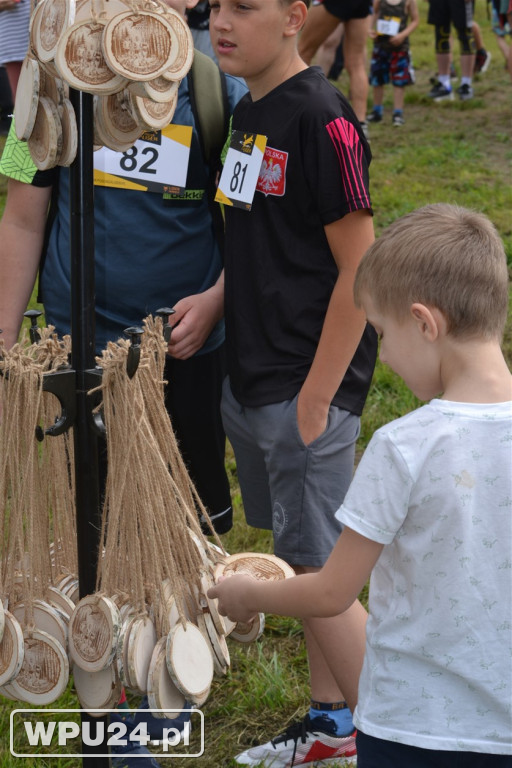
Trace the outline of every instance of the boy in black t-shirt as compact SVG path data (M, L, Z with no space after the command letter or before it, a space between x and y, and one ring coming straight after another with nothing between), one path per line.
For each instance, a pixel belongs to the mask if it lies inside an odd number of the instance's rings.
M370 150L350 104L317 68L309 68L297 53L297 36L307 16L307 3L302 0L253 0L245 6L228 0L212 0L209 32L222 70L245 79L250 93L241 100L233 115L233 128L248 139L257 135L267 137L259 176L251 192L250 208L226 206L225 301L228 374L223 393L223 420L234 449L247 522L274 531L275 552L301 572L318 570L326 560L341 530L335 516L351 479L360 417L370 383L376 355L376 336L353 303L352 284L359 259L374 239L368 177ZM330 620L308 620L304 625L311 678L312 707L304 722L264 745L247 750L236 758L241 765L306 765L314 760L354 756L355 746L350 710L354 708L364 648L365 611L357 601L347 612ZM324 660L333 650L346 682L341 693Z

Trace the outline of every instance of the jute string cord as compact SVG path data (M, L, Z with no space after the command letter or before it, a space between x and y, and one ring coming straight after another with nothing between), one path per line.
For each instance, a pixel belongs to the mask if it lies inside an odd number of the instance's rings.
M159 606L161 584L167 579L182 621L185 622L185 604L191 599L198 609L195 595L200 589L200 573L204 566L198 549L190 534L191 530L209 548L198 521L198 510L208 519L183 462L164 403L163 388L163 369L166 347L160 319L146 318L138 368L133 378L129 378L126 367L130 344L124 340L109 344L97 362L103 370L102 385L102 410L107 436L108 471L102 521L101 541L105 552L98 569L97 591L106 594L125 593L137 613L144 614L152 605L158 636L164 632Z
M3 557L0 572L2 597L12 603L22 599L26 605L25 624L31 626L33 599L45 599L47 589L62 572L76 572L76 541L73 476L70 470L73 460L72 434L46 438L40 444L36 439L36 429L52 425L61 407L54 396L43 391L43 375L66 364L69 348L69 338L59 343L49 327L42 330L40 344L28 344L26 335L9 351L0 346L0 389L1 407L0 430L0 498L3 505L2 524Z

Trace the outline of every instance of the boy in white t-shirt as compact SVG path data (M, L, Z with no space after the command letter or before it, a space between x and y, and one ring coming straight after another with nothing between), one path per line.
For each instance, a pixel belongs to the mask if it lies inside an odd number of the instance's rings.
M358 768L447 768L455 763L460 768L507 768L511 765L512 637L512 380L500 344L507 316L509 278L503 245L490 221L482 214L441 203L416 210L393 223L367 251L356 274L354 297L380 336L380 358L401 376L416 396L427 404L379 429L371 440L337 516L345 528L322 571L272 583L241 576L225 579L208 593L219 599L221 612L243 622L259 611L301 617L337 615L353 603L371 574L365 657L356 712ZM297 743L289 765L294 765L300 747Z

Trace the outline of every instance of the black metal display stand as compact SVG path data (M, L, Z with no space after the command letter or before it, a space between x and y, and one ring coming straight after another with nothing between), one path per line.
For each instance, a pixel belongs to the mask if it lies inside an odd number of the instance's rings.
M79 597L94 593L99 553L99 535L101 528L101 509L98 460L98 437L92 416L92 403L88 393L95 363L95 260L94 251L93 118L93 95L71 89L70 96L76 115L78 134L78 146L76 158L70 169L71 297L71 327L72 349L71 364L75 379L76 407L74 425L77 549L78 559ZM108 768L111 760L107 757L91 757L82 759L83 768ZM82 722L88 719L94 732L93 724L103 722L105 734L109 721L108 715L99 718L83 715ZM106 736L102 747L90 747L82 745L83 754L106 753Z

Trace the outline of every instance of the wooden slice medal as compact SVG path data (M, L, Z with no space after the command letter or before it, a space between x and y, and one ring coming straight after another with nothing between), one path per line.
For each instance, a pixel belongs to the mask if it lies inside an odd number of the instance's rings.
M171 718L176 717L178 711L182 710L186 705L186 699L182 692L177 688L169 674L166 661L166 647L167 639L165 636L159 639L154 649L148 671L147 697L150 708L164 710L161 717L165 716ZM153 713L155 717L159 717L159 713Z
M74 160L76 156L78 145L78 132L75 111L69 99L64 98L61 103L61 110L60 114L62 130L63 142L62 149L58 161L58 166L69 166Z
M95 717L103 714L93 710L111 709L117 707L122 691L122 687L120 679L114 664L113 664L98 672L87 672L77 665L73 665L72 672L75 689L82 708Z
M146 693L147 687L148 671L151 659L157 640L156 630L154 624L147 616L143 617L139 616L133 622L129 635L126 659L128 671L128 677L131 682L131 687L136 690L142 693Z
M165 14L166 18L174 29L178 42L178 54L171 66L162 73L164 78L173 81L177 81L183 79L189 71L192 64L194 52L194 47L192 35L189 27L186 21L178 12L171 8L167 8Z
M89 93L101 95L107 95L119 92L128 84L126 78L116 73L110 68L103 55L102 40L107 21L99 19L94 20L90 19L77 22L66 30L59 43L55 57L55 65L61 77L73 88Z
M184 627L181 622L168 633L166 645L166 662L171 679L187 700L199 706L206 700L210 690L214 672L213 659L209 644L198 627L187 621Z
M33 621L36 628L54 637L61 645L65 650L67 647L67 624L51 605L41 600L37 599L33 601L32 610ZM25 602L18 602L12 609L13 614L19 622L24 630L27 626L28 609Z
M62 128L56 106L48 97L42 96L39 101L35 123L31 134L27 141L28 148L33 161L39 170L46 170L56 166L62 147Z
M68 624L74 609L75 605L70 598L65 595L59 590L56 587L50 586L47 592L47 597L48 603L54 607L65 619L66 623Z
M121 93L105 97L98 97L95 104L95 136L102 145L118 152L123 152L131 148L144 131L145 127L140 125L136 120L131 109L131 101L129 91L125 90Z
M40 73L39 64L33 56L27 55L22 64L19 78L14 107L15 117L15 129L16 135L19 140L26 141L31 136L36 120L38 109L40 89Z
M20 670L23 662L24 650L24 641L22 628L17 620L10 611L4 609L4 630L2 639L0 643L0 687L9 683L16 677Z
M223 563L219 563L215 570L215 581L221 576L230 576L238 573L242 573L250 575L257 579L264 580L280 580L293 577L295 573L292 567L282 559L270 554L248 552L234 554L227 557Z
M256 641L263 634L265 626L265 616L263 613L259 613L254 619L249 622L237 622L229 634L229 637L238 642L244 644L250 643Z
M176 92L173 98L170 102L161 103L153 101L149 99L136 96L131 96L132 112L137 123L146 130L152 131L161 130L171 123L177 104L178 93Z
M67 28L74 23L75 9L75 0L44 0L44 4L34 21L32 34L34 49L39 60L43 63L51 62L55 57L60 40Z
M146 10L135 10L115 15L106 25L102 40L104 57L112 71L129 80L139 81L156 79L172 66L179 52L179 45L177 35L165 15Z
M11 690L24 701L36 705L44 706L51 703L60 697L66 689L69 678L69 665L66 651L56 639L47 633L40 630L36 629L25 632L24 639L24 654L23 663L19 672L15 679L11 681Z
M168 80L162 76L150 81L133 81L128 84L128 88L133 95L159 103L166 103L171 102L178 90L181 81L172 81Z
M209 598L207 593L210 588L214 586L213 578L208 573L203 573L201 576L201 583L203 596L206 603L207 609L211 617L217 633L221 635L227 635L227 630L226 623L224 617L218 612L218 599Z
M69 648L70 656L74 663L86 671L95 672L103 670L110 665L113 660L116 649L121 627L121 623L119 611L114 602L106 596L90 595L81 599L77 604L70 620L69 629Z

